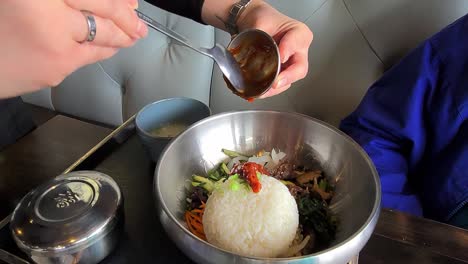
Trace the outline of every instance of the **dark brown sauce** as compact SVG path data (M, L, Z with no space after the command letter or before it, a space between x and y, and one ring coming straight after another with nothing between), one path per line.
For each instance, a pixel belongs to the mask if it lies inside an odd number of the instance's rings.
M243 93L239 93L232 85L227 78L223 74L223 77L228 87L233 93L250 102L253 102L255 98L263 93L268 87L271 82L271 79L276 72L271 70L266 77L263 73L268 65L272 61L267 61L267 59L263 59L259 65L258 61L255 65L255 62L260 58L271 58L272 48L261 40L253 43L245 43L233 48L229 48L228 50L240 65L243 77L247 85L246 86ZM244 54L240 53L244 50Z

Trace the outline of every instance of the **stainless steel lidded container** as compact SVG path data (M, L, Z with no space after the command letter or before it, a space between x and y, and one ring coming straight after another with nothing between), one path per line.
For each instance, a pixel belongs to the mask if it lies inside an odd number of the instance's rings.
M61 175L29 192L19 203L13 213L10 226L14 239L19 248L27 254L35 263L97 263L105 258L115 247L122 232L124 219L123 210L123 198L116 182L110 176L94 171L78 171Z

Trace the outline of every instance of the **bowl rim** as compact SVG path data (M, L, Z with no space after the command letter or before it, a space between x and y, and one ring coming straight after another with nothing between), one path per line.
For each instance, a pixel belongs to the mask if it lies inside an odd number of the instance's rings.
M208 112L207 118L208 117L212 116L212 111L210 107L206 104L200 100L188 97L169 97L160 100L154 101L150 103L147 104L140 109L135 116L135 126L137 130L146 136L156 139L171 139L174 137L167 137L155 136L149 133L138 124L141 116L143 112L147 111L147 110L155 105L166 102L170 101L179 100L188 101L192 101L201 105L205 107ZM187 129L191 126L189 126L185 129ZM198 121L194 123L192 124L194 124L198 122Z
M174 222L179 228L193 239L215 249L227 254L252 260L259 261L278 261L282 262L295 261L327 254L337 250L358 237L374 220L376 223L380 215L381 205L381 185L379 175L374 164L368 155L358 143L342 131L328 123L308 115L292 111L268 110L262 110L240 110L228 111L212 115L193 124L176 137L169 142L162 151L155 168L153 183L153 198L157 204L159 204L170 220ZM169 210L164 201L160 188L158 173L160 169L161 165L160 161L164 159L169 148L176 143L178 138L188 133L194 128L210 121L227 116L239 114L248 114L251 113L264 113L285 114L305 118L318 124L325 128L330 130L344 137L350 144L354 145L365 161L370 167L373 176L376 193L376 197L371 212L362 226L355 232L344 240L337 244L320 251L311 254L295 257L276 258L262 257L258 257L247 255L242 255L216 246L206 241L201 239L192 233L178 221L174 215Z

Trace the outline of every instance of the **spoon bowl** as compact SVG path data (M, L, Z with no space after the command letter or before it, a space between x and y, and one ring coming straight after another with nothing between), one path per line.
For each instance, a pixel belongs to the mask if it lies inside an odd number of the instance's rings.
M257 29L249 29L239 33L232 39L227 48L231 52L235 59L239 64L244 78L245 86L242 90L237 89L227 82L229 88L236 94L246 99L250 99L257 98L266 93L272 86L280 71L280 55L278 46L272 37L265 32Z

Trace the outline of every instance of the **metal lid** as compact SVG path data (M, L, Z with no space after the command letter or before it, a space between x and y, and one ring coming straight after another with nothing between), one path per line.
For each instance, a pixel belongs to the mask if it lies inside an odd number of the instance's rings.
M106 175L95 171L78 171L59 176L28 193L17 206L13 214L10 225L16 243L25 251L35 255L47 255L61 253L71 253L89 246L112 230L119 219L118 211L122 205L122 199L120 189L113 179Z

